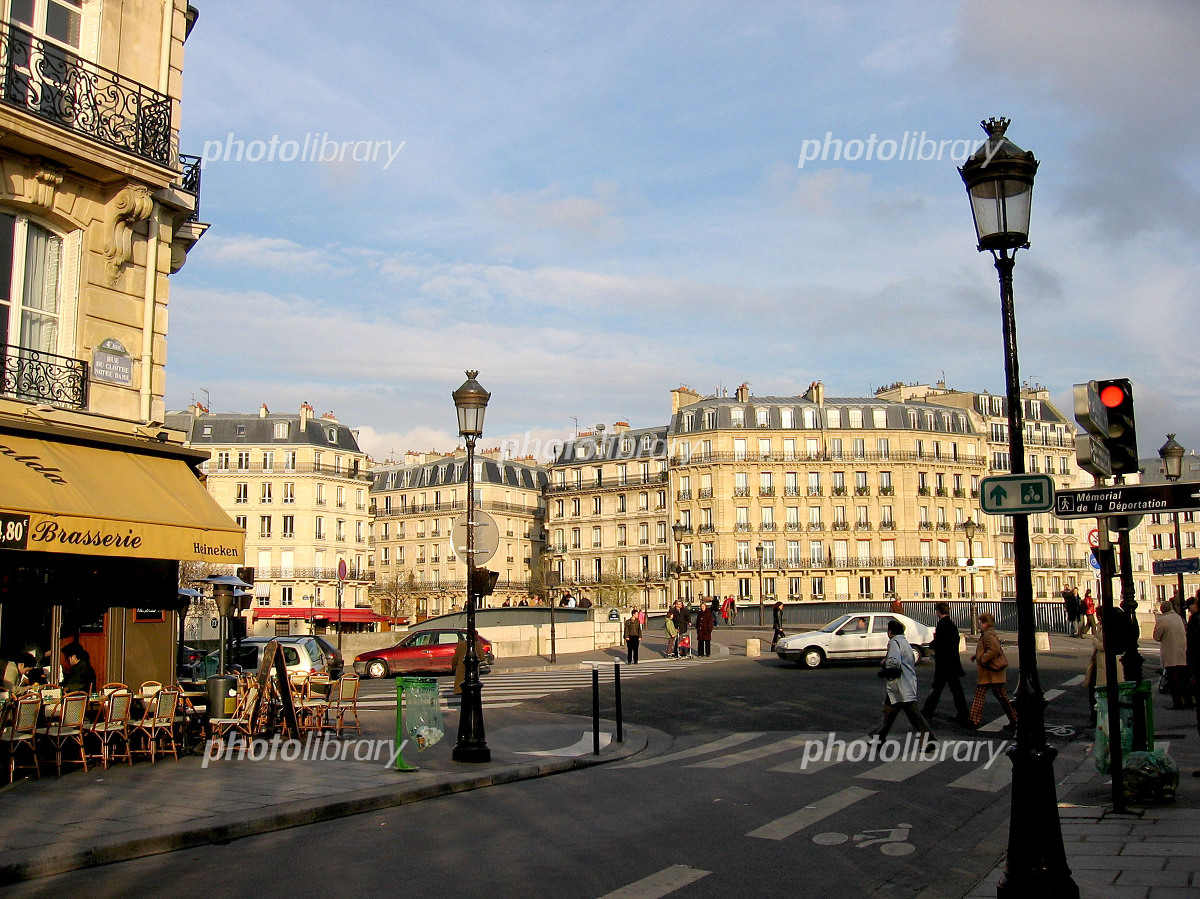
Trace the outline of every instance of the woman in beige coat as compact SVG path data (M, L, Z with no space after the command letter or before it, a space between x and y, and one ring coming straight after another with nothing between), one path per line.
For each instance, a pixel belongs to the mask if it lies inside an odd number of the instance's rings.
M1166 672L1173 703L1171 709L1181 709L1193 705L1187 683L1188 678L1187 661L1187 635L1183 620L1173 607L1170 601L1164 601L1160 607L1160 613L1157 617L1153 632L1153 638L1160 643L1160 657L1162 668Z
M977 664L977 683L969 717L970 722L977 727L981 723L986 695L990 691L996 696L1009 720L1009 729L1016 730L1017 715L1006 691L1008 662L999 639L994 630L994 617L985 611L979 615L980 634L975 652L970 659Z

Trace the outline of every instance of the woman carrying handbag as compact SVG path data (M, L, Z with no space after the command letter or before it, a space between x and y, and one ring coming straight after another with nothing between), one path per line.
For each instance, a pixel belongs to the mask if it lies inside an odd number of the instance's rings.
M986 695L989 690L996 696L1009 720L1006 730L1014 733L1017 725L1017 716L1006 690L1008 660L999 639L994 630L994 617L985 611L979 615L980 634L975 653L971 658L977 664L977 683L969 717L970 724L977 727L981 723Z

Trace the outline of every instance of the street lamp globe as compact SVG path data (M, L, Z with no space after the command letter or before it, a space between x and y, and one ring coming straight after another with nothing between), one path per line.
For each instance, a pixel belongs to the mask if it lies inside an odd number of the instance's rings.
M452 395L457 412L460 435L466 438L477 438L482 436L485 413L491 394L483 388L476 379L478 370L469 370L465 372L467 379Z
M969 556L973 555L971 548L973 544L973 538L977 530L977 523L972 519L968 519L963 526L964 533L968 542L968 554Z
M755 555L758 562L760 563L763 561L764 553L764 547L762 543L758 543L755 548Z
M687 526L677 521L672 527L674 538L676 542L680 542L686 533L687 529Z
M1157 451L1163 464L1165 477L1171 481L1176 481L1182 476L1182 460L1185 453L1184 447L1176 441L1174 433L1168 433L1166 443Z
M989 137L958 170L970 197L979 250L1002 251L1027 247L1033 186L1038 164L1031 151L1022 150L1004 135L1010 120L1002 117L988 119L980 123Z

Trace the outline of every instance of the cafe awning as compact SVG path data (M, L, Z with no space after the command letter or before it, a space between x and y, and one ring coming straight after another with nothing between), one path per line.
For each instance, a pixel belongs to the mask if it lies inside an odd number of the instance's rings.
M278 608L254 608L254 619L302 619L323 620L335 622L339 620L339 613L337 607L291 607ZM346 623L363 623L390 620L385 616L378 614L370 608L342 608L340 620Z
M211 497L188 463L196 458L195 452L150 441L123 440L120 445L108 445L63 433L36 434L0 430L0 549L137 558L204 561L241 565L244 555L244 533Z

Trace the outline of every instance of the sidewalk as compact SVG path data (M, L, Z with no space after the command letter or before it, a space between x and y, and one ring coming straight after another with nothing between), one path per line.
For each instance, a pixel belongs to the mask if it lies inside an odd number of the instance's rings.
M56 780L52 764L41 780L24 780L0 789L0 884L303 825L449 794L553 774L629 757L645 748L648 736L643 729L625 726L624 743L615 743L613 722L601 721L603 747L599 756L592 755L591 718L538 714L532 723L500 724L486 734L493 760L486 764L459 764L450 758L457 729L457 713L447 714L444 739L423 753L410 744L403 753L410 764L421 766L415 774L395 771L390 765L392 715L364 713L363 737L292 745L293 758L286 760L284 744L261 741L255 748L264 758L205 759L200 756L100 769L92 767L86 775L76 767Z
M1082 897L1135 897L1151 899L1200 895L1200 839L1195 835L1200 828L1200 779L1192 776L1200 767L1200 744L1194 710L1170 711L1170 697L1154 691L1156 748L1164 745L1180 769L1180 781L1175 802L1160 806L1131 808L1128 814L1114 814L1111 803L1111 778L1097 772L1090 752L1091 740L1074 744L1088 750L1085 759L1065 768L1060 755L1059 812L1068 864ZM970 899L993 897L1005 867L1003 861L966 896ZM1150 656L1146 669L1147 677L1156 684L1159 670L1154 656ZM1149 643L1142 650L1158 647Z

